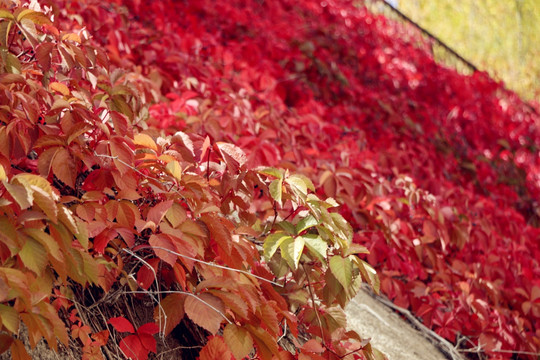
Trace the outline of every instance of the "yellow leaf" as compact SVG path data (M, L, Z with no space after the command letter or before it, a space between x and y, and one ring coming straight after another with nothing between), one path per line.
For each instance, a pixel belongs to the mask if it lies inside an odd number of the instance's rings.
M16 180L26 187L35 186L41 189L54 200L58 200L58 196L53 192L52 187L48 181L44 177L33 174L22 173L17 175L13 178L14 182Z
M0 305L0 319L3 326L8 330L13 333L17 333L18 332L20 320L19 319L19 314L13 307L1 304Z
M187 217L187 213L185 209L180 205L176 203L173 203L170 209L166 212L165 216L167 220L171 223L171 226L175 228L185 221Z
M0 9L0 18L8 19L10 20L14 20L14 17L12 13L5 9Z
M81 39L79 35L74 33L67 33L69 34L64 34L62 37L62 41L70 40L79 43L81 43Z
M182 169L178 161L175 160L170 162L166 165L166 169L168 173L174 177L177 181L181 181L182 171Z
M8 182L4 182L4 186L9 193L19 205L22 209L26 209L32 206L34 198L33 197L33 192L21 185L6 183Z
M45 24L52 24L50 20L45 14L29 9L24 9L24 10L20 12L17 16L17 21L21 21L24 19L28 19L32 21L33 23L42 25Z
M155 151L158 151L157 146L155 142L149 135L141 133L134 135L134 144L141 147L151 149Z
M0 181L3 181L7 179L7 176L4 168L1 164L0 167Z

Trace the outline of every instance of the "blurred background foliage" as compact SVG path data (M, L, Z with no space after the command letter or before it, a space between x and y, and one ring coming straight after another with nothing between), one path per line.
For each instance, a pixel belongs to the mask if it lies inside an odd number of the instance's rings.
M504 81L507 87L517 92L526 100L535 100L540 102L540 0L393 0L388 2L448 45L480 69L486 71L496 79ZM447 56L443 53L435 53L436 57Z

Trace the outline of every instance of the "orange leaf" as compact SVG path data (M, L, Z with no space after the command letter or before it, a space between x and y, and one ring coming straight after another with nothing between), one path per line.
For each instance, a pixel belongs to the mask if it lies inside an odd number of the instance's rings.
M215 359L232 360L232 353L228 348L226 343L224 342L223 338L216 336L211 338L203 348L199 354L199 360L217 360Z
M224 302L225 306L229 308L234 314L240 316L241 318L248 319L248 309L247 305L243 299L237 294L226 291L212 289L210 292L214 295L218 297Z
M12 360L31 360L31 358L27 352L25 348L23 343L19 340L18 339L14 339L13 343L12 343L10 348L11 352Z
M108 330L104 330L97 333L93 334L92 333L92 338L93 338L96 345L99 346L103 346L107 343L110 333Z
M232 238L231 233L222 223L220 218L217 218L208 214L201 215L201 220L206 224L210 232L212 239L222 248L229 253L231 251L232 243Z
M155 142L149 135L141 133L134 135L134 144L143 148L151 149L155 151L158 151L157 146Z
M268 304L270 303L262 303L257 309L257 315L261 321L262 325L274 336L278 336L277 335L279 331L279 326L277 314L273 307Z
M115 128L116 133L122 136L133 136L133 129L130 122L129 121L126 116L118 112L114 111L110 111L110 115L113 122L114 130Z
M134 154L133 152L126 143L126 140L122 137L116 136L111 138L109 146L110 146L110 152L114 159L114 163L117 168L121 174L125 174L133 165L134 158Z
M160 302L161 308L158 305L154 310L154 320L161 326L161 330L165 336L169 335L174 328L178 325L183 318L185 314L184 307L185 295L179 294L170 294Z
M116 216L117 223L121 226L129 229L133 229L135 225L135 221L137 217L139 211L137 207L133 205L133 203L124 200L120 202Z
M211 333L215 335L218 331L224 318L223 317L225 310L223 303L220 299L208 293L203 293L198 295L190 296L185 300L185 311L188 316L193 322L207 330Z
M70 91L68 87L64 84L59 82L51 82L49 85L49 89L52 90L54 90L60 93L65 96L69 96L70 95Z
M263 360L271 360L275 356L279 358L279 351L277 343L277 339L268 334L269 333L262 328L247 324L245 328L249 331L253 338L257 347L259 357Z
M228 324L225 328L223 332L223 336L228 346L233 353L236 359L242 359L246 357L252 351L253 347L253 340L251 336L247 330L238 326L234 324Z
M71 187L71 188L75 188L76 170L76 165L74 159L66 148L60 148L56 153L52 162L52 169L55 176L65 184Z

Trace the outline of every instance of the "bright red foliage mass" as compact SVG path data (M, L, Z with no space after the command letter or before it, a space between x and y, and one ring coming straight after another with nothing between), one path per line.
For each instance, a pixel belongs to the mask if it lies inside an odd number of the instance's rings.
M119 87L109 91L114 110L129 117L130 125L121 117L111 119L119 136L106 140L110 154L133 163L132 149L155 149L158 155L166 156L165 145L140 136L127 145L121 137L133 137L132 124L142 127L143 103L151 103L147 123L169 135L182 131L189 136L171 138L186 162L226 164L212 169L218 176L212 185L221 196L219 205L224 214L232 203L245 205L237 190L246 184L263 186L251 178L234 183L232 175L259 166L273 166L307 176L315 185L318 196L335 198L340 205L339 212L354 227L354 243L367 247L371 253L364 258L379 272L381 291L399 305L411 309L428 326L447 339L468 348L479 347L492 358L510 358L513 352L540 352L540 115L482 72L466 77L434 63L426 43L409 29L368 12L359 2L339 0L122 1L53 1L60 28L86 27L95 47L107 49L111 69L125 69L142 90L137 114L113 98L132 91ZM173 201L157 197L152 204L140 205L148 223L138 225L128 203L123 201L115 221L127 226L102 229L99 219L86 208L76 215L91 222L90 235L95 253L103 253L110 242L121 236L129 247L134 246L133 224L140 230L154 229L173 206ZM263 353L277 354L265 334L278 335L277 312L282 323L290 316L276 294L261 283L265 297L274 299L271 305L256 310L236 309L235 314L245 313L249 341ZM188 200L187 213L198 214L212 236L210 246L220 263L236 268L235 254L248 261L250 248L233 242L227 230L234 227L228 219L217 220ZM193 263L180 263L161 247L183 249L182 253L197 257L192 240L179 240L163 232L152 235L149 242L158 257L169 265L176 281L186 287L186 273L193 271ZM103 166L89 173L81 189L95 193L107 187L113 171ZM189 296L183 300L189 317L214 335L223 319L195 319L199 304ZM211 285L197 287L200 296L217 307L226 305L234 309L235 302ZM210 358L213 353L247 355L241 346L229 350L220 337L213 337L201 357ZM136 278L145 290L152 285L152 274L142 266ZM53 171L64 184L75 186L74 172ZM190 176L167 164L166 172L179 182ZM280 182L268 191L279 204L283 180L272 174ZM266 268L253 263L253 272L265 278L272 277ZM272 207L255 204L266 220L274 214ZM114 164L123 174L130 174L126 165L116 159ZM315 317L309 310L298 314L301 321ZM70 159L72 155L56 150L55 159ZM230 322L226 334L244 332ZM9 154L23 162L30 162L24 154ZM316 324L308 331L324 338ZM332 280L346 288L347 277ZM358 267L363 279L371 279L363 267ZM246 153L240 155L230 144L235 144ZM258 321L268 327L257 333ZM56 149L51 140L42 146ZM148 158L138 157L134 160L144 163ZM153 258L148 267L158 268ZM141 167L143 175L153 174Z

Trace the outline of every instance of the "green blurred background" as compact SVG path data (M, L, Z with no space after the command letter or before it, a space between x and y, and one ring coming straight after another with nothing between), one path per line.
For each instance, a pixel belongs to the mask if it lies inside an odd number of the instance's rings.
M535 100L540 102L540 0L387 0L394 6L421 26L425 28L479 68L487 72L496 79L504 81L509 88L517 92L526 100Z

